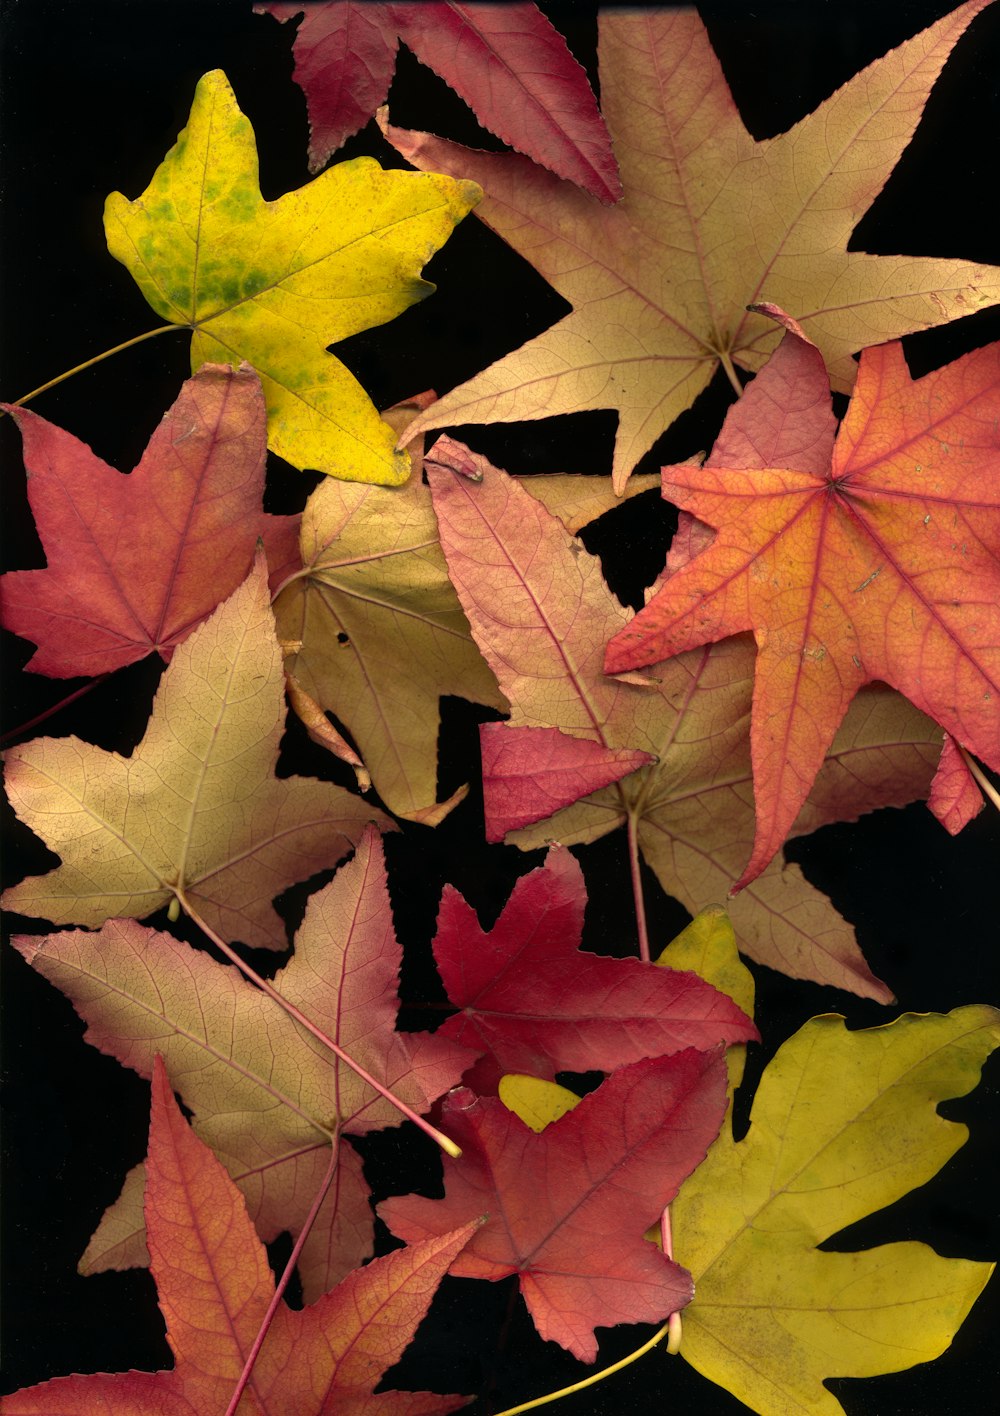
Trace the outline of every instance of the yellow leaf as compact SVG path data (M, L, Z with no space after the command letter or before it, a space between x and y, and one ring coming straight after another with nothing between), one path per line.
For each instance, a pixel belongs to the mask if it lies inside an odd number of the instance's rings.
M11 749L5 756L7 792L16 812L64 861L54 872L26 879L3 894L4 907L62 924L97 926L112 916L144 918L182 892L222 937L260 947L286 948L285 930L271 900L290 885L337 863L359 839L368 821L392 829L383 812L336 786L300 777L276 779L274 770L285 719L284 674L267 593L266 564L260 554L252 574L216 612L179 645L159 685L145 736L129 758L73 738L39 739Z
M353 376L325 346L391 319L434 290L419 272L480 197L476 184L437 175L384 171L368 157L340 163L300 189L268 203L261 197L254 132L239 108L225 75L217 69L199 80L188 124L140 197L133 202L114 192L105 205L105 227L110 253L128 268L151 306L171 323L192 328L192 369L207 361L252 364L261 377L268 409L269 448L300 468L314 468L348 480L399 484L409 475L409 457L394 449L395 438Z
M731 998L751 1019L754 1015L755 989L753 976L739 958L735 933L728 914L721 906L710 906L700 912L684 930L665 948L656 960L658 966L692 971ZM736 1088L742 1079L746 1052L744 1043L727 1048L727 1064L730 1088Z
M573 1092L557 1083L523 1074L506 1074L501 1078L498 1089L500 1099L506 1108L537 1133L573 1109L579 1102L581 1098Z
M1000 1042L1000 1012L975 1005L944 1015L906 1015L886 1026L851 1033L838 1015L814 1017L776 1053L756 1092L748 1135L737 1144L726 1127L699 1168L682 1187L672 1208L676 1257L695 1276L696 1298L685 1312L682 1354L694 1367L763 1416L837 1416L844 1408L822 1384L827 1377L866 1377L901 1370L939 1355L949 1343L992 1272L992 1265L940 1257L924 1243L895 1243L856 1253L819 1252L820 1243L928 1181L965 1141L967 1129L938 1115L937 1102L964 1095L976 1085L983 1061Z
M433 826L457 800L436 804L439 696L451 693L501 709L507 705L476 645L447 574L428 488L414 478L401 488L364 487L331 480L319 485L303 512L301 538L303 570L278 597L275 607L280 637L301 643L287 664L306 691L344 724L353 736L382 801L398 815Z

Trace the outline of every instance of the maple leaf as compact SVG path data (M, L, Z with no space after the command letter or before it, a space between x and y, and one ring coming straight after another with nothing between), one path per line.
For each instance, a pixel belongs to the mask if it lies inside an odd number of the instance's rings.
M996 415L1000 378L1000 344L978 350L918 380L911 380L898 343L863 351L854 397L823 469L786 463L670 467L663 470L663 494L717 531L712 543L669 577L635 620L613 637L605 659L607 671L630 669L752 627L758 645L751 733L757 825L752 855L737 887L747 883L772 859L793 824L847 708L860 687L877 679L892 685L992 767L1000 767L1000 578L995 549L1000 539L1000 502L994 469L1000 444ZM820 353L790 322L776 359L783 378L795 378L823 421L827 383Z
M296 1235L319 1187L338 1133L357 1135L399 1123L400 1112L297 1024L279 1005L233 970L168 935L122 920L108 922L97 936L76 932L18 938L15 945L31 965L69 996L88 1025L87 1041L147 1077L156 1054L162 1054L172 1083L193 1114L197 1132L217 1153L241 1188L262 1234L268 1241L287 1228ZM274 987L394 1094L422 1111L458 1080L473 1054L443 1038L395 1032L396 987L401 951L394 935L380 837L369 828L354 858L328 885L310 898L291 961L274 977ZM371 1253L371 1217L359 1160L349 1146L341 1146L342 1169L304 1246L299 1265L307 1297L317 1296ZM84 1259L86 1272L143 1262L140 1174L134 1171L121 1198L108 1212Z
M107 673L156 652L167 660L178 643L244 580L259 538L267 545L275 582L295 569L298 517L273 517L262 513L267 419L259 380L251 368L205 365L186 383L154 433L139 464L128 477L115 471L69 433L26 410L3 404L19 427L23 438L29 500L49 563L47 569L11 572L2 577L3 625L40 646L27 667L36 672L58 677Z
M333 0L310 5L282 2L255 5L256 13L269 13L281 22L305 14L293 42L294 76L306 95L310 125L310 171L318 171L345 139L364 125L386 99L400 40L472 107L482 124L514 148L605 202L619 200L622 189L610 141L585 73L570 52L563 37L534 4L390 3L375 4Z
M4 1398L3 1408L14 1416L185 1416L226 1410L276 1287L265 1253L239 1193L221 1165L185 1121L173 1097L161 1060L154 1069L145 1206L153 1274L175 1364L172 1370L72 1376L49 1381ZM245 1416L379 1416L436 1416L466 1404L467 1397L393 1391L375 1396L375 1386L408 1346L450 1262L475 1230L474 1222L449 1234L390 1254L349 1275L338 1287L301 1312L279 1305L238 1409Z
M453 1275L496 1280L514 1273L539 1333L589 1362L598 1354L594 1327L662 1319L691 1300L689 1275L642 1238L645 1231L672 1198L681 1180L697 1165L717 1132L724 1110L725 1066L722 1048L707 1052L692 1050L624 1065L574 1109L539 1136L493 1097L477 1098L465 1087L450 1093L444 1104L444 1124L464 1152L458 1160L445 1159L445 1198L437 1201L414 1195L390 1198L377 1208L394 1233L410 1242L441 1234L486 1212L490 1216L450 1268Z
M401 488L372 487L327 480L311 496L301 519L301 570L275 600L278 636L299 646L287 664L304 688L351 731L382 801L398 815L433 825L466 793L464 787L446 803L436 804L439 696L453 693L502 710L507 705L469 632L468 625L447 574L428 489L415 476Z
M7 791L16 812L64 861L47 875L28 878L4 893L3 906L53 922L95 926L113 916L145 917L181 893L225 939L271 948L286 948L286 931L271 902L280 891L341 859L371 820L388 830L392 824L380 811L337 786L299 777L278 779L273 775L285 714L281 654L275 637L263 557L260 553L248 579L176 649L158 688L146 732L130 758L75 739L38 739L5 753Z
M640 848L665 888L693 911L728 892L753 842L754 820L748 727L754 650L746 635L671 660L645 685L608 678L601 671L600 644L626 626L630 618L605 585L596 562L518 481L444 437L432 448L427 467L448 567L477 641L511 705L511 725L485 725L480 732L497 782L496 741L529 730L547 732L542 755L531 743L520 761L550 767L564 734L606 750L639 749L656 761L574 804L571 779L562 810L507 837L522 848L594 841L632 819ZM859 698L835 743L797 831L927 795L941 736L922 715L887 690L871 688ZM795 866L774 864L730 904L734 925L746 954L794 976L812 978L890 1002L892 994L867 968L848 926ZM547 773L538 811L552 810L554 786ZM451 466L473 465L480 482L450 471Z
M815 1017L777 1051L756 1090L748 1134L736 1143L727 1124L697 1172L684 1183L671 1210L676 1254L692 1271L698 1296L685 1313L681 1353L690 1364L763 1416L842 1416L842 1405L823 1385L827 1377L864 1377L901 1370L938 1356L948 1345L993 1269L993 1265L940 1257L924 1243L894 1243L861 1252L822 1252L817 1246L850 1225L926 1183L965 1141L967 1128L937 1114L938 1101L964 1095L976 1085L983 1059L1000 1044L1000 1012L977 1005L946 1014L905 1015L885 1027L849 1032L840 1016Z
M530 262L574 308L557 324L445 396L412 424L412 433L448 424L519 421L590 409L617 408L620 417L613 464L619 489L643 454L709 383L720 363L737 383L733 365L759 370L777 341L776 333L747 305L767 299L795 313L824 354L837 390L849 391L856 371L850 355L864 346L952 320L1000 300L1000 268L953 260L873 255L847 249L853 229L878 195L919 122L926 99L952 47L987 0L972 0L862 71L786 133L758 143L745 130L704 27L694 10L607 11L600 16L600 92L627 196L611 210L514 154L490 155L382 124L388 138L414 166L474 178L487 193L477 214Z
M759 1038L750 1020L724 995L693 972L668 972L640 960L609 958L580 950L586 893L579 864L567 850L551 850L543 866L520 879L491 932L483 932L472 909L452 887L445 887L433 950L450 1001L461 1010L435 1033L488 1055L476 1065L470 1085L481 1093L487 1080L494 1086L502 1072L525 1072L551 1080L559 1070L612 1072L618 1066L647 1057Z
M418 273L478 198L476 185L443 176L384 171L368 157L341 163L304 187L268 203L260 195L255 137L223 73L216 69L199 80L187 126L137 201L113 192L105 206L105 227L109 251L128 268L150 305L172 324L192 329L191 363L249 361L260 374L268 408L268 447L299 468L312 467L345 479L399 483L409 474L409 459L393 449L393 436L356 380L325 346L395 317L434 289Z

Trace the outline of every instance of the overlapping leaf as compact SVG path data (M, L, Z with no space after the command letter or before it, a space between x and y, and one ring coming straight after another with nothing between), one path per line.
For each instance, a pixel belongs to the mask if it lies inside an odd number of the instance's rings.
M242 1198L208 1148L192 1132L174 1101L162 1062L156 1062L154 1076L145 1205L153 1273L175 1363L171 1370L71 1376L49 1381L3 1399L12 1416L179 1416L226 1411L274 1292L274 1278ZM374 1395L375 1386L408 1346L448 1265L476 1227L472 1223L450 1234L393 1253L352 1274L302 1312L279 1306L237 1411L248 1416L414 1416L440 1416L466 1403L464 1397L393 1391Z
M387 97L399 40L465 99L485 127L501 136L509 145L604 201L618 200L622 191L610 141L585 73L572 56L562 36L534 4L392 3L359 3L355 0L325 0L307 5L290 0L254 6L282 21L303 16L294 41L295 77L305 93L310 117L310 170L318 171L345 139L365 124Z
M399 1112L242 976L172 937L123 920L108 922L97 936L74 932L18 939L18 947L29 963L68 995L88 1025L87 1040L147 1077L157 1053L163 1055L172 1084L192 1111L198 1134L214 1148L242 1190L261 1233L268 1241L285 1229L297 1233L319 1186L338 1133L361 1134L399 1122ZM370 829L352 862L310 900L291 961L275 976L274 987L385 1086L420 1111L458 1080L474 1054L445 1039L394 1031L400 949L393 931L380 838ZM316 1297L371 1253L371 1219L358 1157L342 1145L342 1168L303 1250L300 1267L307 1296ZM86 1254L87 1271L142 1262L141 1180L135 1171L120 1200L111 1209Z
M965 1094L976 1085L983 1059L1000 1044L1000 1013L979 1005L944 1015L905 1015L888 1026L852 1033L838 1016L815 1017L778 1051L757 1087L748 1135L736 1143L727 1124L698 1171L684 1184L671 1211L676 1254L695 1277L696 1300L684 1314L683 1357L762 1416L842 1416L842 1405L824 1385L826 1377L868 1377L931 1360L946 1348L991 1274L993 1265L940 1257L923 1243L895 1243L860 1252L825 1252L816 1247L841 1230L926 1183L966 1140L966 1128L937 1114L937 1102Z
M326 480L312 495L303 514L301 541L302 571L278 597L275 607L279 637L299 646L287 661L297 680L351 731L382 801L399 815L434 825L458 799L436 804L439 697L450 692L501 709L507 706L475 644L447 575L428 489L415 476L402 488L380 488Z
M769 862L791 828L849 705L860 687L874 680L888 682L994 768L1000 768L1000 492L995 474L1000 448L996 411L1000 397L1000 345L988 346L915 381L910 378L899 344L864 351L854 396L831 453L816 468L810 460L762 463L756 456L732 464L664 469L664 495L716 530L713 543L666 579L645 609L612 639L605 662L609 671L634 668L752 628L757 642L752 734L757 827L752 856L740 883L750 880ZM823 359L792 322L777 356L779 390L789 381L798 385L800 401L823 434L830 424ZM768 386L770 365L757 381Z
M297 518L268 516L262 512L267 420L260 383L251 369L206 365L189 380L159 425L135 470L127 477L116 472L70 434L25 409L9 408L22 433L29 500L49 563L46 569L11 572L2 577L3 624L40 646L27 667L52 676L94 675L114 670L156 651L168 660L175 646L242 582L250 568L258 539L264 539L275 583L297 568Z
M612 210L514 154L486 155L421 134L387 128L388 139L417 167L474 178L487 194L477 213L569 300L574 310L557 324L447 395L414 422L413 432L448 424L518 421L589 409L619 410L614 482L620 488L641 456L707 385L718 367L759 369L778 340L775 331L746 305L768 299L794 314L823 352L836 388L847 391L854 381L853 351L912 331L938 325L1000 300L1000 269L956 260L874 255L847 250L853 230L882 188L920 119L928 95L954 44L988 0L973 0L869 66L783 135L755 143L744 127L706 33L694 9L608 10L600 18L601 102L621 169L626 199Z
M151 306L171 324L192 328L192 368L206 361L250 362L260 374L268 409L268 446L296 466L314 468L345 479L398 484L409 475L409 458L393 449L393 435L349 370L325 349L329 344L389 320L434 290L419 271L479 197L476 185L442 176L385 171L367 157L341 163L304 187L268 203L260 195L255 137L223 73L217 69L199 80L188 124L141 196L133 202L114 192L106 204L105 225L109 251L128 268Z
M435 1201L415 1195L390 1198L378 1210L394 1232L411 1242L442 1234L487 1212L490 1216L450 1268L454 1275L495 1280L514 1273L539 1333L589 1362L597 1356L596 1326L662 1319L690 1300L689 1276L642 1237L715 1138L724 1109L725 1069L722 1048L707 1053L689 1049L669 1057L642 1060L621 1068L558 1122L537 1135L494 1097L477 1098L465 1087L451 1093L444 1104L444 1125L464 1151L459 1160L445 1160L445 1198Z
M641 849L667 891L696 912L706 901L724 897L741 869L754 832L748 727L754 647L746 636L670 660L646 685L604 677L600 645L628 623L628 616L606 588L595 561L518 482L448 439L438 440L427 466L450 573L481 649L511 704L511 726L487 725L481 732L488 739L528 728L567 734L612 750L628 747L650 753L656 763L508 838L524 847L591 842L635 816ZM887 690L866 689L837 738L799 826L803 830L927 794L941 737L926 719ZM892 994L868 970L847 925L795 867L774 865L730 904L734 923L744 952L793 976L817 979L888 1001ZM473 464L480 482L449 469Z
M523 1072L552 1080L559 1070L608 1072L644 1057L668 1055L693 1046L707 1051L718 1044L756 1039L756 1029L740 1009L696 973L661 970L647 961L604 957L580 950L586 894L581 869L569 851L553 850L542 867L521 878L491 932L484 932L472 910L454 889L447 886L440 907L433 953L451 1002L461 1010L436 1033L488 1055L474 1070L476 1091L506 1072Z
M145 917L181 893L224 938L264 947L285 948L287 933L271 902L282 890L341 859L371 820L389 829L385 814L337 786L298 777L276 779L274 771L285 715L282 663L269 606L265 564L262 555L247 580L176 650L160 684L146 732L130 758L72 738L36 740L6 753L6 788L16 812L64 861L47 875L30 877L4 893L4 907L52 921L95 926L114 916Z

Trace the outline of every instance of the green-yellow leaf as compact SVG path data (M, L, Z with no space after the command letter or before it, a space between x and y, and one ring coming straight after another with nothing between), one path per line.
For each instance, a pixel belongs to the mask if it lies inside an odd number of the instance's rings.
M852 1033L838 1015L815 1017L778 1051L756 1091L749 1133L737 1144L727 1126L700 1167L683 1186L672 1208L676 1257L696 1278L696 1298L685 1312L682 1354L694 1367L763 1416L842 1416L843 1407L822 1384L827 1377L866 1377L897 1371L937 1357L948 1345L991 1273L993 1265L942 1258L923 1243L894 1243L858 1253L820 1252L817 1245L928 1181L965 1141L967 1128L938 1115L937 1102L967 1094L977 1083L983 1061L1000 1043L1000 1012L985 1006L970 1006L946 1015L905 1015L890 1025Z
M63 860L58 869L23 881L4 893L3 906L59 924L97 926L110 917L143 918L182 893L223 937L260 947L286 948L285 928L271 901L288 886L337 863L359 839L368 821L390 830L391 822L373 806L335 785L299 777L276 779L274 770L285 719L284 676L268 598L265 562L260 557L246 582L177 648L157 692L147 730L130 758L73 738L35 740L5 753L6 785L14 810Z
M270 449L300 468L314 468L348 480L399 484L409 473L409 457L394 448L395 436L349 371L325 349L329 344L390 320L434 289L419 272L481 195L476 184L439 175L384 171L370 158L339 163L308 184L270 203L260 193L255 135L221 70L200 79L188 123L140 198L132 202L114 192L106 203L105 225L109 251L129 269L152 308L171 323L192 328L192 369L207 361L252 364L260 374L267 404Z
M665 948L656 960L657 965L683 971L693 971L729 997L750 1017L754 1017L755 987L753 976L740 959L734 930L728 914L721 906L710 906L700 912L682 932ZM738 1086L742 1078L746 1052L746 1044L736 1044L727 1048L727 1064L731 1088Z
M287 664L303 687L349 729L382 800L397 815L435 825L460 798L436 804L439 697L452 693L503 710L507 705L475 643L447 573L428 488L415 477L401 488L366 487L332 480L322 483L310 498L302 517L301 544L304 571L288 584L275 603L279 637L301 646Z

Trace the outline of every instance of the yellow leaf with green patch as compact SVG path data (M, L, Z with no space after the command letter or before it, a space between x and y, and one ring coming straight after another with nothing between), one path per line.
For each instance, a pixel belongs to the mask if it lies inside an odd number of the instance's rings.
M684 1183L672 1207L675 1256L695 1277L696 1298L685 1311L681 1353L696 1369L764 1416L842 1416L843 1407L824 1385L825 1378L876 1376L934 1359L946 1349L991 1274L993 1265L941 1257L922 1242L891 1243L860 1252L820 1252L817 1245L930 1180L967 1139L967 1128L938 1115L937 1103L972 1091L984 1060L1000 1043L1000 1011L973 1005L946 1015L905 1015L887 1026L851 1032L839 1015L814 1017L778 1051L757 1087L748 1134L738 1143L726 1127L697 1171Z
M384 423L362 387L326 346L394 318L435 289L419 272L481 196L476 184L439 175L384 171L369 157L339 163L305 186L267 203L260 193L255 135L220 69L200 79L188 123L140 198L132 202L114 192L105 205L105 227L110 253L128 268L151 306L170 323L192 329L192 368L207 361L252 364L261 377L268 409L269 447L298 468L314 468L347 480L399 484L409 475L409 456L394 449L395 433Z

